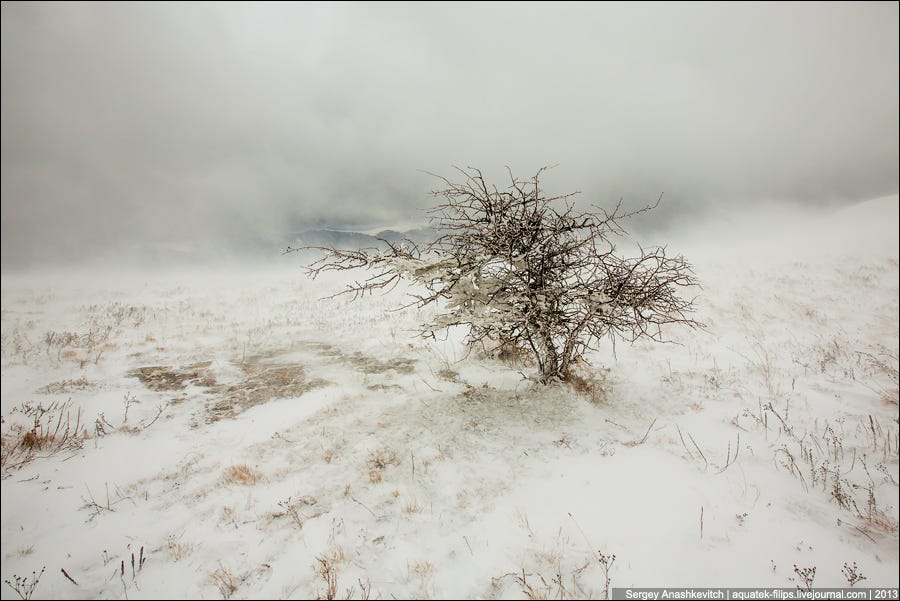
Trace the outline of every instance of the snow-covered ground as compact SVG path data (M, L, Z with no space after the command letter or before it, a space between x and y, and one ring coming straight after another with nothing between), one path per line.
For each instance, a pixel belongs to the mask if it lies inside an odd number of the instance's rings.
M813 587L847 586L854 575L866 577L857 586L898 586L898 200L895 194L825 216L773 224L763 218L747 237L715 228L669 245L689 256L704 286L696 303L706 330L669 330L680 344L619 346L591 355L586 380L577 387L531 385L520 373L530 368L467 354L456 331L438 342L414 337L416 325L428 320L430 310L390 310L403 302L402 290L356 302L318 300L343 286L339 279L307 281L295 256L278 257L268 269L141 274L55 273L2 276L2 578L12 582L45 568L33 598L300 598L338 596L381 598L604 597L609 586L803 586L804 569L815 568ZM2 598L17 598L13 587L3 584Z

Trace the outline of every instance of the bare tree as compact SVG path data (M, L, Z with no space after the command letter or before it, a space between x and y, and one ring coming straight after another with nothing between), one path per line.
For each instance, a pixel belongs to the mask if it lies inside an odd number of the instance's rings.
M437 175L444 187L432 193L441 200L430 212L431 224L441 236L421 248L411 241L392 243L382 239L383 247L355 250L321 247L289 248L287 252L315 248L325 254L306 268L312 279L326 271L364 269L371 274L339 293L359 297L377 290L390 290L404 278L421 284L413 302L421 306L442 302L442 312L422 328L425 335L454 325L469 326L468 343L492 349L512 347L533 356L542 382L569 377L575 362L606 337L635 341L641 337L663 342L662 325L679 323L694 327L702 325L690 318L694 302L677 294L678 289L697 285L691 267L682 256L668 257L663 247L641 248L637 258L617 257L613 238L626 234L619 221L657 207L660 201L636 211L623 212L620 201L612 211L577 212L570 195L546 196L539 186L544 167L528 180L519 180L510 173L510 185L503 190L488 184L479 169L457 169L463 177L459 184Z

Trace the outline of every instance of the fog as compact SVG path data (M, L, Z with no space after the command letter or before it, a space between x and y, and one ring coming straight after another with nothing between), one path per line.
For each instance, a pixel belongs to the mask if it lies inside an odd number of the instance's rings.
M715 214L737 215L767 205L817 208L839 206L898 191L898 4L425 4L2 4L2 263L4 270L137 256L161 247L229 257L280 252L292 232L319 227L365 229L421 223L435 180L424 171L450 175L453 165L481 167L490 178L503 178L505 165L524 178L545 164L557 164L543 182L553 192L581 191L581 200L603 206L621 199L638 207L664 193L664 205L641 225L660 232Z

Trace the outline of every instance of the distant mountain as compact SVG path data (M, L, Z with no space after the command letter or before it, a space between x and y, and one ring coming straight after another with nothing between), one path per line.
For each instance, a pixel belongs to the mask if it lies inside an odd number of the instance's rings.
M437 238L437 231L432 228L418 228L402 232L394 230L383 230L375 234L369 234L352 231L345 231L326 229L313 229L300 232L293 235L291 244L295 247L308 246L332 246L340 248L361 248L382 246L383 244L379 239L397 243L407 239L419 245L427 244Z

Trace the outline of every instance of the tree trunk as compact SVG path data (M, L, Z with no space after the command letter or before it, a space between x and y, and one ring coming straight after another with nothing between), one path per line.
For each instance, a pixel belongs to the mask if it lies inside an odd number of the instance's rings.
M560 377L560 364L557 350L551 338L544 338L545 355L542 368L542 381L546 382L556 377Z

